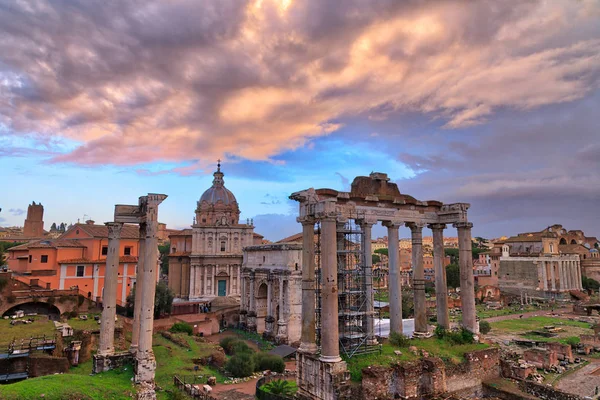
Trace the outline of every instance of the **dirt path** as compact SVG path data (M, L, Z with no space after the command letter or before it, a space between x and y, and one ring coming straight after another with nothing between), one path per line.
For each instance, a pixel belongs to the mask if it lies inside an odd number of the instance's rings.
M591 360L590 364L583 367L574 372L562 377L555 386L558 389L572 394L576 394L583 397L587 396L592 397L595 395L597 389L600 388L600 360Z

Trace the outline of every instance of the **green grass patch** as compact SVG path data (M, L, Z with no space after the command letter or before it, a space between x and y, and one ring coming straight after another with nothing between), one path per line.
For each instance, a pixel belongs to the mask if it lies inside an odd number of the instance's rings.
M361 355L357 355L351 358L345 358L351 375L351 380L358 382L362 380L362 369L371 366L389 366L396 363L401 363L415 360L421 357L410 352L407 347L400 348L392 346L388 343L383 343L380 348L380 353ZM461 363L464 359L464 354L469 352L486 349L490 345L478 343L459 345L454 345L444 340L435 338L427 339L411 339L408 346L414 346L421 350L428 352L430 356L436 356L448 363L457 364ZM399 350L403 353L399 356L394 354L394 350Z
M42 397L47 400L77 399L82 400L119 399L130 399L136 391L131 381L133 374L133 368L129 366L119 369L91 376L91 361L71 370L69 374L51 375L28 379L17 383L0 386L0 398L7 400L29 399Z
M25 317L27 318L33 318L35 322L28 324L10 325L10 320L0 319L0 348L4 348L15 338L19 341L22 339L26 339L45 335L48 337L55 337L56 331L53 322L48 320L48 318L44 316Z
M250 332L237 329L230 330L235 333L239 337L246 340L256 343L260 350L265 351L271 350L275 347L272 343L265 339L259 334L255 332Z
M552 317L540 316L520 319L515 319L493 322L491 324L492 328L492 332L499 332L501 331L514 333L531 331L534 330L541 330L545 326L568 327L573 327L585 329L589 329L592 327L589 323Z
M509 307L497 310L491 309L486 309L485 305L476 305L477 315L480 319L484 319L494 317L507 315L522 314L528 312L536 311L540 310L539 308L531 305L525 306L521 309L518 307Z

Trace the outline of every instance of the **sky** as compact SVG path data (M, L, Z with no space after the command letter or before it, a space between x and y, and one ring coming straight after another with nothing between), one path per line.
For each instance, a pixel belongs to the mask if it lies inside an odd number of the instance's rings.
M301 231L295 220L298 206L287 198L293 192L311 187L348 190L354 177L376 171L387 173L403 192L422 200L469 203L474 235L491 238L542 229L556 223L600 238L600 0L435 1L355 0L154 1L10 0L0 2L0 180L2 184L0 226L22 225L30 201L44 204L46 228L53 222L110 221L114 204L136 204L138 196L151 192L170 195L159 209L159 219L173 229L191 225L197 200L211 184L217 160L221 158L226 187L235 193L244 220L253 217L256 231L273 241Z

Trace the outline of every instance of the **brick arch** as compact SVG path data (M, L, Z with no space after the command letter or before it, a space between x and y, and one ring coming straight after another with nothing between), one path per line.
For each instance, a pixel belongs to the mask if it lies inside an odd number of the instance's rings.
M17 299L13 304L6 301L0 306L0 315L3 317L13 315L18 310L23 309L24 311L38 309L36 310L45 311L49 314L58 315L75 310L77 305L77 300L73 301L70 300L63 303L57 301L53 304L48 303L48 298L40 298L36 299L30 298L25 298L21 299ZM32 311L34 312L43 313L38 311Z

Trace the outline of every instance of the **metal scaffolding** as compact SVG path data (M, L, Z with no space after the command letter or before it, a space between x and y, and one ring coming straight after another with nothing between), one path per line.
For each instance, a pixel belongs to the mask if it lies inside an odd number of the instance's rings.
M338 309L339 339L340 353L349 358L355 355L379 351L379 345L370 339L368 333L368 317L374 317L373 306L373 290L367 291L367 281L371 281L372 268L368 267L365 257L371 257L371 254L365 255L363 249L363 232L353 218L344 224L338 224L336 236L337 248ZM316 333L317 345L320 346L321 327L321 258L321 233L320 222L316 224L315 258L316 266L315 270L316 322Z

